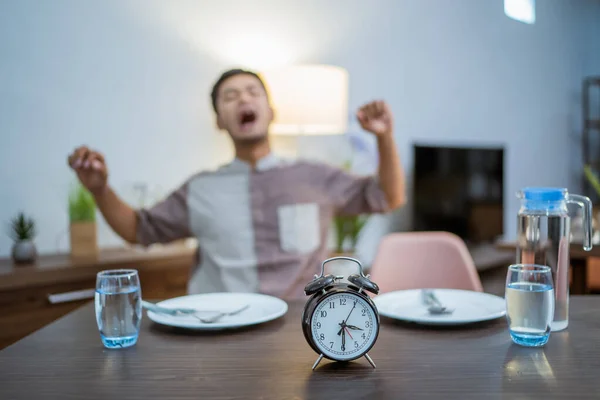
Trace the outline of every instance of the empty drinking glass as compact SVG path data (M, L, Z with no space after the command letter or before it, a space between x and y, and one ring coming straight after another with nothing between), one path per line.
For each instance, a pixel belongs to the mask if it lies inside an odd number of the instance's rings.
M123 348L133 346L137 342L142 315L141 289L137 270L131 269L101 271L97 274L95 300L95 306L96 318L102 342L106 348Z
M506 304L506 313L511 337L514 342L522 346L536 347L545 345L549 339L554 312L555 302L552 274L550 267L534 264L515 264L508 267L505 298Z

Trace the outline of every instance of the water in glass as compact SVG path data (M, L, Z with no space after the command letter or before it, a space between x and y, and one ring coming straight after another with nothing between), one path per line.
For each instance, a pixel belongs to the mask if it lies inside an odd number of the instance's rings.
M554 314L555 298L551 271L549 267L536 265L513 265L509 267L505 296L507 316L511 338L515 343L526 346L541 346L547 343L549 338Z
M518 240L522 243L529 243L529 246L523 246L517 254L517 263L530 263L550 266L555 287L559 288L564 286L564 290L559 291L558 293L552 292L555 296L555 309L552 324L552 329L558 331L566 328L568 324L569 295L568 280L569 259L561 254L564 250L559 248L570 235L570 218L565 215L539 215L535 218L530 215L521 215L518 220L519 234ZM527 234L529 232L537 232L535 246L531 246L533 240L526 240L532 236ZM539 243L545 244L541 247Z
M123 348L133 346L137 342L142 315L141 292L137 270L113 270L100 272L97 277L97 281L95 297L95 307L96 317L101 339L106 348Z

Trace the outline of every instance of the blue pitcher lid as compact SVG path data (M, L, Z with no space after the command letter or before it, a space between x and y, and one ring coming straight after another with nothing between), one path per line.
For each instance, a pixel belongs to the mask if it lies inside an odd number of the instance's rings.
M565 199L567 193L567 189L563 188L543 187L528 187L523 189L522 190L523 197L525 200L540 201L561 201Z

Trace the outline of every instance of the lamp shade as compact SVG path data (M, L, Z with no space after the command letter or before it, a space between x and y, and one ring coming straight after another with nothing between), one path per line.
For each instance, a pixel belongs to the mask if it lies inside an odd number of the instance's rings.
M275 110L275 118L271 126L270 133L278 135L328 135L345 133L348 121L348 73L343 68L325 65L300 65L265 72L261 74L265 82L272 103Z

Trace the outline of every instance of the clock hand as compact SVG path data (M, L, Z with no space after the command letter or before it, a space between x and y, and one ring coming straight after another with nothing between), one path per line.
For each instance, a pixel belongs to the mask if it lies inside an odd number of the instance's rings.
M353 325L344 325L348 328L354 330L363 330L363 329Z
M356 303L358 302L355 301L351 310L348 315L346 319L339 324L341 327L342 328L338 331L338 335L343 334L344 330L344 327L347 326L346 323L353 311L356 306Z
M351 310L346 319L346 320L343 321L344 326L345 325L353 311L356 306L357 301L355 301L353 306Z
M343 320L342 322L338 324L341 327L339 331L338 330L338 335L341 335L345 325L345 323Z
M341 351L345 351L345 330L342 329L342 342Z
M350 333L348 329L346 328L348 327L344 327L344 329L348 334L353 341L353 338Z

